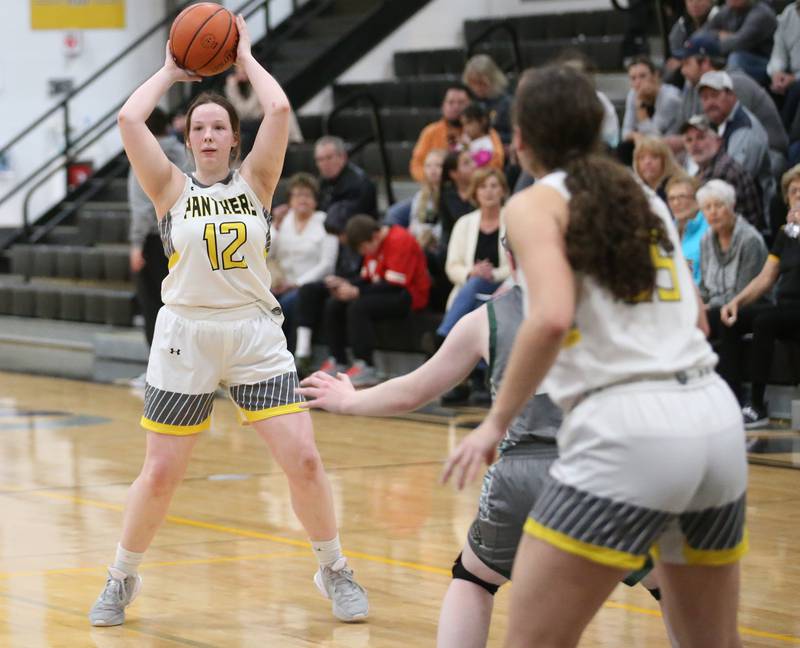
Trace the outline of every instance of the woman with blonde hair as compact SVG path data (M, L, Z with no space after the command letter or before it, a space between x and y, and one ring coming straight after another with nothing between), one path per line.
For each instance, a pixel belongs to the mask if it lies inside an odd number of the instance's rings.
M681 175L682 171L665 140L656 136L643 136L637 139L633 157L633 167L637 177L660 197L666 201L666 185L673 176Z
M463 71L462 80L472 93L476 101L483 105L490 117L491 127L497 130L504 145L508 145L511 140L511 107L512 99L508 92L509 81L504 73L490 56L486 54L477 54L468 60Z

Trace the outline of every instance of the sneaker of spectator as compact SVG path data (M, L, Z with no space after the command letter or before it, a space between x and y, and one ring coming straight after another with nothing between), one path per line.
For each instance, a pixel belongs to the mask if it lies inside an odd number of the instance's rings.
M759 409L749 403L742 408L742 413L745 429L755 429L765 427L769 422L766 410Z
M323 362L317 370L332 376L335 376L339 373L346 373L348 370L346 366L339 363L336 360L333 356L329 356ZM306 358L300 358L297 362L304 362Z
M356 360L350 368L344 372L349 378L354 387L366 387L378 384L380 380L378 372L376 368L368 364L362 360Z

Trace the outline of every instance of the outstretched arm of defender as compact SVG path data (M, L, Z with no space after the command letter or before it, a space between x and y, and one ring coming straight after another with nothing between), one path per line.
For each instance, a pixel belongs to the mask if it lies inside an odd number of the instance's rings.
M390 415L411 411L429 402L458 384L466 378L480 359L488 357L488 320L485 305L461 319L451 331L436 354L415 371L368 389L356 391L347 376L340 374L336 377L318 372L302 381L299 393L311 399L303 406L324 409L332 412L357 415Z

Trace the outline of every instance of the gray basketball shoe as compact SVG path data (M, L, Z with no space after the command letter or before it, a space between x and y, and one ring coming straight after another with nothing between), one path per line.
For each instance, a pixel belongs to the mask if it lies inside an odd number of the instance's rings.
M332 600L333 615L342 621L349 622L361 621L367 618L369 608L366 590L354 581L353 572L347 565L346 557L341 557L336 562L329 566L320 567L314 578L315 585L325 597Z
M89 613L89 620L93 626L114 626L123 624L125 617L125 608L135 599L141 588L142 580L139 575L127 575L123 572L113 567L109 567L105 588L96 601Z

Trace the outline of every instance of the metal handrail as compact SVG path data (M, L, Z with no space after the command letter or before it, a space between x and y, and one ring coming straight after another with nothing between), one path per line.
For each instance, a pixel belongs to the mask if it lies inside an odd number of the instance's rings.
M345 109L357 103L365 102L369 104L371 111L373 134L364 138L349 151L352 153L358 150L373 140L377 142L387 195L388 204L394 204L395 198L391 181L391 165L386 151L382 120L380 113L380 104L371 93L361 92L350 96L337 104L327 116L324 123L324 132L330 135L330 126L334 118Z
M85 150L115 125L114 121L104 127L101 126L123 106L127 98L118 103L76 137L70 139L69 130L69 101L91 84L100 76L134 50L135 48L129 47L106 63L85 81L71 91L60 101L17 135L0 150L0 157L38 125L61 108L64 112L64 147L20 181L0 198L0 206L6 202L41 174L50 169L39 181L29 188L23 203L23 231L26 238L30 232L29 205L33 193L55 174L69 166L77 154ZM185 0L161 20L133 41L136 43L148 38L171 22L177 14L190 4L192 0ZM269 27L269 7L271 0L247 0L233 12L237 14L242 13L248 18L260 9L265 8L267 27ZM298 0L292 0L293 11L297 8ZM49 169L58 160L62 160L58 165ZM78 145L89 137L88 142Z
M506 19L488 26L467 44L467 59L471 58L475 52L477 45L489 40L488 37L497 30L504 30L510 35L514 57L514 68L517 75L521 74L524 68L523 61L519 44L519 37L516 29L510 20Z

